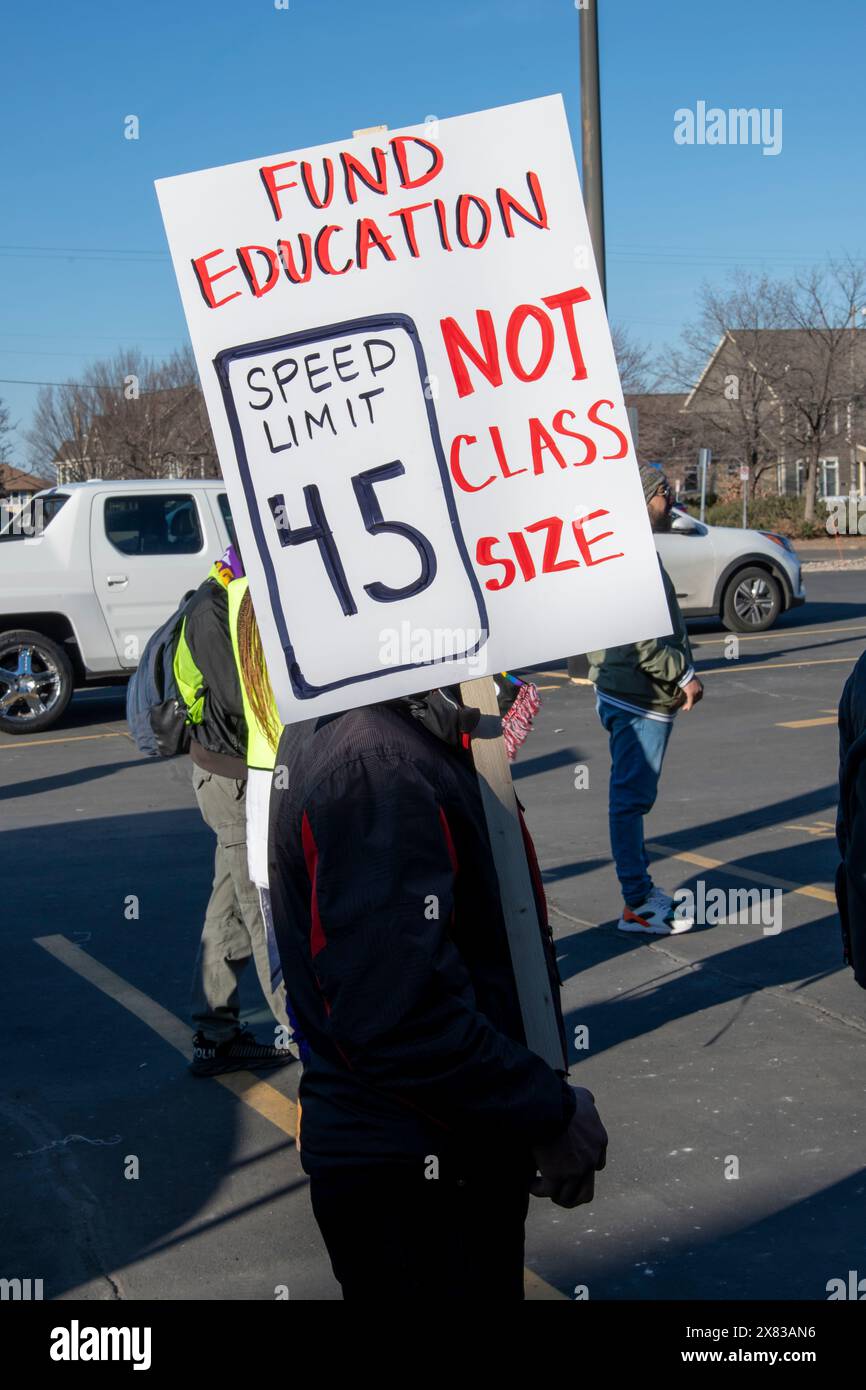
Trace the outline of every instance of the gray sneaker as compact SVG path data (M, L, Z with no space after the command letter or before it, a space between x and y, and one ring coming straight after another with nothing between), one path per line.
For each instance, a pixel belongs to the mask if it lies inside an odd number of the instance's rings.
M654 890L643 903L633 909L625 906L621 917L617 925L619 930L633 934L667 936L688 931L694 924L694 918L678 916L675 912L673 901L658 890Z

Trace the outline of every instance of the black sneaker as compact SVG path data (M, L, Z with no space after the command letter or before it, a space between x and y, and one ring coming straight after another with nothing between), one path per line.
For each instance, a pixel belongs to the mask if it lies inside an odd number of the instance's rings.
M250 1029L240 1029L227 1041L216 1044L200 1032L193 1036L193 1059L189 1069L194 1076L212 1076L232 1071L247 1069L254 1070L283 1065L297 1060L297 1048L293 1045L282 1047L259 1043Z

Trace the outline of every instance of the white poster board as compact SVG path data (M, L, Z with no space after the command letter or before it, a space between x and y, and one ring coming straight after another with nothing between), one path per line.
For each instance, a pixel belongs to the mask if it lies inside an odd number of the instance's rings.
M671 629L590 242L562 100L558 96L161 180L156 188L281 717L289 722L588 650L665 634Z

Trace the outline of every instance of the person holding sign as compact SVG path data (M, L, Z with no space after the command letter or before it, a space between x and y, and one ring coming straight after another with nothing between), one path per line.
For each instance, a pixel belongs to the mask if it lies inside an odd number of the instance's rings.
M618 925L621 931L645 935L666 935L691 929L694 920L674 911L674 900L652 884L644 841L643 820L655 803L662 763L677 710L690 711L703 696L703 686L695 674L689 640L673 585L659 559L673 630L671 636L588 653L589 676L596 688L598 714L610 740L612 763L609 797L609 818L611 847L625 904ZM672 493L664 473L653 465L642 465L640 475L653 531L669 530Z
M286 726L276 758L287 774L271 791L268 869L275 931L295 1014L310 1049L298 1093L304 1109L299 1150L317 1220L346 1300L379 1299L383 1285L400 1301L522 1299L524 1226L530 1192L568 1208L592 1200L595 1172L604 1167L607 1138L589 1091L575 1087L526 1046L494 862L468 741L479 717L448 689ZM532 843L524 831L550 980L560 1026L558 975Z

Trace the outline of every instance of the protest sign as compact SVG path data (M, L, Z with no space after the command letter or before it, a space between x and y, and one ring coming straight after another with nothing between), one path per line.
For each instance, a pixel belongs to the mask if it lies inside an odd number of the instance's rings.
M560 97L548 98L161 180L157 188L202 384L281 716L289 722L561 656L671 631Z

